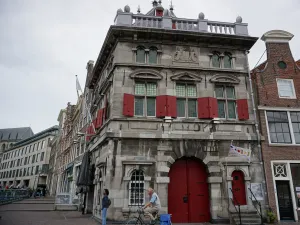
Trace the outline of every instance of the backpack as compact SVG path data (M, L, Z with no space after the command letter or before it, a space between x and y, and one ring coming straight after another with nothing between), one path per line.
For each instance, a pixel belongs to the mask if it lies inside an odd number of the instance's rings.
M108 203L107 208L109 208L111 204L111 201L108 197Z

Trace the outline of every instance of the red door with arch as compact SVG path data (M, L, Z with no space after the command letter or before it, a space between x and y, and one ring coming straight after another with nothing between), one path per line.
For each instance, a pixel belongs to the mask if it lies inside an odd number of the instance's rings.
M168 186L168 213L172 215L172 223L192 223L209 222L210 220L209 190L207 180L207 173L204 164L195 159L180 159L173 164L169 172L170 182Z
M245 205L247 204L246 197L246 192L244 175L242 171L233 171L232 176L233 180L232 181L232 188L234 204L236 205L240 204L241 205Z

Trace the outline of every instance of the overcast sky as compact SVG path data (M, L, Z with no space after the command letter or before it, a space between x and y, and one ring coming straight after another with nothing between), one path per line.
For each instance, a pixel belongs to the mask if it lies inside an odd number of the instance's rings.
M0 0L0 124L0 128L30 126L35 133L57 124L57 117L61 108L66 108L67 102L76 103L77 99L75 80L76 73L83 87L86 76L86 63L90 60L96 60L109 27L113 24L117 9L122 8L127 4L131 7L131 11L135 12L140 3L142 13L146 13L152 6L150 0L84 0ZM295 60L300 58L300 0L253 0L249 1L233 0L226 1L222 0L207 1L191 0L173 0L175 16L183 18L198 18L198 13L203 12L208 20L234 22L238 15L242 16L244 22L249 24L250 35L259 37L267 31L274 29L283 29L296 35L290 43ZM251 66L254 66L264 51L264 44L260 39L251 50L250 59ZM163 6L168 8L170 1L163 0Z

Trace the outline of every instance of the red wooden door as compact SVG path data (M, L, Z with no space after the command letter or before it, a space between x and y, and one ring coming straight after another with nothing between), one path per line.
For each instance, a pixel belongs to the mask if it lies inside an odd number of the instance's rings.
M245 205L247 204L246 199L246 191L245 184L244 175L242 171L234 171L232 174L232 179L233 177L232 183L232 187L234 203L236 205L240 204L241 205Z
M209 189L207 181L207 174L205 166L199 162L195 160L187 160L188 187L189 199L189 223L209 222L210 218L209 194Z
M172 223L193 223L208 222L210 219L209 192L207 181L207 174L204 165L199 162L195 160L189 159L182 159L175 162L172 166L169 173L170 181L168 188L168 210L171 215L172 213Z
M169 172L170 182L168 186L168 210L171 215L172 213L172 222L181 223L187 223L188 221L188 202L184 202L187 198L187 185L186 160L179 160L174 163L171 168Z

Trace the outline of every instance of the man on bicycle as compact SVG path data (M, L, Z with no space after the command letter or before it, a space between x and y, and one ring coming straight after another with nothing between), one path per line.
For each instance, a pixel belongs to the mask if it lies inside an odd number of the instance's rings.
M152 188L148 188L148 193L150 200L150 202L146 204L143 208L145 210L145 214L149 216L151 220L155 220L154 215L155 214L157 215L160 209L161 209L161 205L160 200L158 196L154 191Z

